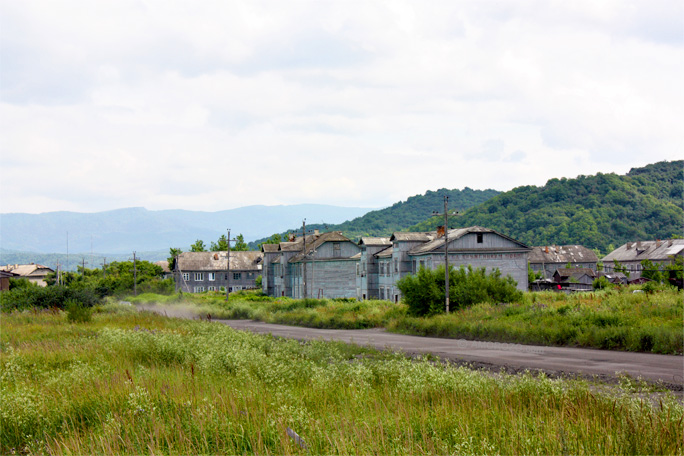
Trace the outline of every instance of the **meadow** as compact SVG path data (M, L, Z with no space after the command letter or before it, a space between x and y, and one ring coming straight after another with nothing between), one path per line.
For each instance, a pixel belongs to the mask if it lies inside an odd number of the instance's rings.
M29 310L4 313L0 322L0 454L14 454L376 454L682 454L684 407L673 395L641 389L643 385L629 381L618 387L529 375L493 374L455 366L428 357L417 360L347 344L317 341L305 343L236 331L215 322L175 319L138 311L133 307L111 304L94 308L91 321L71 324L63 310Z
M624 288L572 294L550 292L525 294L521 303L504 304L486 303L456 310L447 315L424 317L413 317L409 315L407 306L386 301L331 300L271 298L250 293L235 293L227 302L223 294L179 295L165 296L153 294L144 294L130 300L136 303L160 303L165 305L186 308L190 311L225 319L253 319L265 322L321 328L356 329L383 327L398 333L428 336L552 346L566 346L672 354L682 354L684 346L684 293L671 289L650 293L631 293L637 288Z

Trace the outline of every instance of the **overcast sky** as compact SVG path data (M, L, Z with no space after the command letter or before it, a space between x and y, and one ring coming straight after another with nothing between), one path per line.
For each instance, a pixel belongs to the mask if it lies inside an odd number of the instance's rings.
M682 159L684 147L684 57L684 4L681 0L403 1L300 1L0 0L0 170L1 212L98 211L139 205L151 210L179 208L214 211L250 205L317 203L380 208L439 187L509 190L519 185L544 185L549 178L627 171L656 161Z

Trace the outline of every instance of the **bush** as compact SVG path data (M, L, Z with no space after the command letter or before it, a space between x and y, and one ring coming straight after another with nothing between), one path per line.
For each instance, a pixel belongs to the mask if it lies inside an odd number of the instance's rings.
M38 287L16 288L0 294L0 308L5 312L35 308L52 308L65 309L66 303L70 300L78 301L88 308L100 302L100 298L96 295L94 291L87 289L75 289L62 286L49 286L47 287Z
M87 307L82 303L74 299L70 299L65 303L65 307L67 312L67 320L72 323L83 323L90 322L92 318L92 307Z
M503 303L520 302L523 296L522 292L516 288L516 282L509 276L503 278L498 268L488 275L484 267L476 269L470 266L450 270L449 277L449 287L450 307L454 309L472 306L474 304L486 302ZM421 268L416 276L407 276L399 280L397 284L403 295L403 300L409 307L409 314L419 316L434 315L445 311L445 277L444 267L440 267L435 270Z

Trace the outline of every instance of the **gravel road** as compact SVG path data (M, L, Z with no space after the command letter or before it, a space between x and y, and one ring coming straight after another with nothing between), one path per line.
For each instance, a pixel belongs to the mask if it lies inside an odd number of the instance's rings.
M271 324L250 320L214 320L218 323L225 324L235 329L268 334L279 337L303 340L334 340L382 349L400 351L409 355L433 354L443 359L489 369L516 372L527 370L544 372L552 376L580 376L613 382L622 373L654 383L660 383L674 391L682 391L684 384L684 357L680 356L564 347L553 347L487 342L403 335L387 332L383 329L353 330L331 330ZM159 307L146 305L138 308L181 318L198 318L195 314L185 311L177 311L171 307Z

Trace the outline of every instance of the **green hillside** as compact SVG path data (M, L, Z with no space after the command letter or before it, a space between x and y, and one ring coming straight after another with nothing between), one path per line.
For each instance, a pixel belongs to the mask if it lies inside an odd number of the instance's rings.
M340 224L332 225L313 224L307 225L307 229L319 229L323 231L341 231L351 239L357 239L363 236L388 236L397 231L402 231L413 225L422 222L435 211L443 211L443 198L445 194L449 196L449 205L450 209L462 211L478 205L501 193L495 190L473 190L467 187L462 190L455 190L442 189L435 191L428 191L423 195L418 195L410 197L405 201L398 202L387 208L370 212L362 216ZM262 239L249 244L251 249L255 247L266 239ZM301 227L293 227L290 232L301 231ZM287 233L280 233L284 236Z
M662 162L631 170L627 175L605 174L600 173L594 176L582 176L572 179L550 179L544 187L523 186L501 194L466 212L461 216L452 219L450 227L482 226L496 230L531 246L551 244L581 244L590 248L596 248L605 253L628 241L663 239L682 236L684 216L684 160L670 162ZM428 231L441 224L439 218L432 218L410 227L410 231Z

